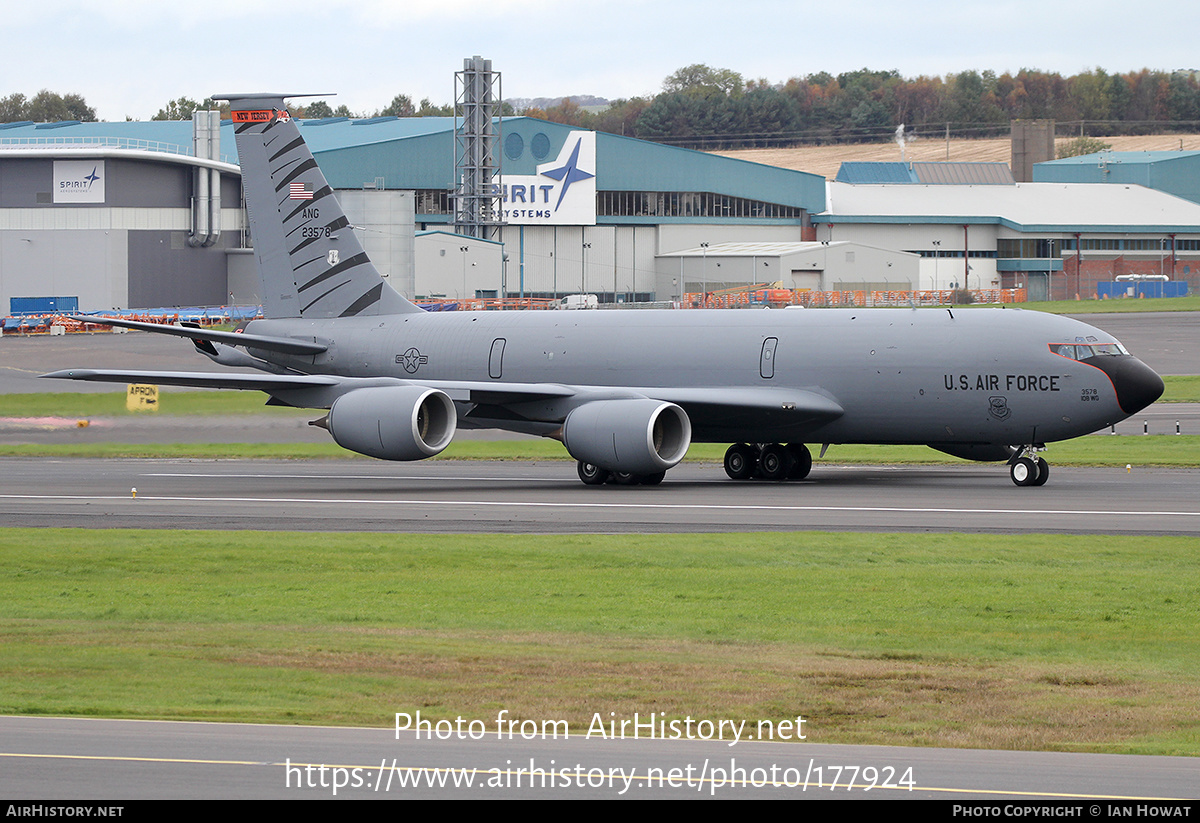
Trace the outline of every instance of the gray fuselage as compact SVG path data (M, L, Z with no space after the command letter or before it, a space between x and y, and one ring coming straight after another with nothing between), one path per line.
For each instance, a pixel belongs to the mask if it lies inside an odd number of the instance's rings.
M766 442L774 440L839 443L1024 444L1065 439L1092 432L1129 416L1106 369L1052 352L1051 344L1116 344L1111 335L1068 317L1011 309L826 309L739 311L723 310L418 313L330 320L259 320L249 325L249 333L314 339L330 347L314 358L255 351L256 356L309 373L435 381L476 381L501 387L508 382L621 388L656 396L656 389L696 388L731 393L766 388L812 393L833 400L844 412L834 419L706 417L704 408L687 407L697 442ZM464 423L538 432L520 421L468 418ZM552 424L562 409L546 407L545 421ZM1134 357L1119 355L1146 370Z

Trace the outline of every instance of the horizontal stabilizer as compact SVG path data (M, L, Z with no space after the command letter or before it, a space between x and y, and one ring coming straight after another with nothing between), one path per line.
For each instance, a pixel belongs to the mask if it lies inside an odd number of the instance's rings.
M302 340L205 329L194 327L143 322L115 318L79 315L68 318L93 325L108 325L182 337L198 340L214 341L236 346L243 346L296 355L314 355L328 350L326 345Z
M40 375L43 378L76 380L98 382L151 384L201 388L255 390L271 393L281 391L335 386L345 382L342 378L331 376L297 375L243 375L214 372L130 371L99 369L68 369Z

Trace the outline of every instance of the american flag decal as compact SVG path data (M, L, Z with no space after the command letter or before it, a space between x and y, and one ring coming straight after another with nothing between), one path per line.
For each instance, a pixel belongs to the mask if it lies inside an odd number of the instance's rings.
M307 186L307 184L300 182L293 182L289 184L289 199L294 200L310 200L314 197L313 193Z

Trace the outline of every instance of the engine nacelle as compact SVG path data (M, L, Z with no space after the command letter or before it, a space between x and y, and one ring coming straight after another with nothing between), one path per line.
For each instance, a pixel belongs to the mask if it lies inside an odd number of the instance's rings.
M438 454L450 443L456 430L457 417L452 400L443 391L416 386L382 386L356 389L336 399L324 423L336 442L343 448L380 459L403 461L424 459Z
M670 469L682 459L689 446L692 431L690 421L683 409L674 404L657 400L631 398L588 402L570 412L563 424L563 441L571 455L578 460L609 470L634 474L653 474Z

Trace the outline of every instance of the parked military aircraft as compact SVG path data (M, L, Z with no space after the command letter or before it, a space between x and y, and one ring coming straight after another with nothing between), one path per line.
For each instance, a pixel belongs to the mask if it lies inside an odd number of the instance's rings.
M1156 400L1164 390L1162 380L1109 334L1070 318L1013 309L940 310L920 309L734 310L427 313L394 291L369 260L279 94L225 96L231 107L266 315L234 333L112 319L112 324L191 338L197 349L223 365L256 367L263 375L72 369L44 377L256 390L270 394L270 403L329 410L318 422L343 448L386 460L417 460L436 455L450 443L457 428L497 428L560 439L575 460L583 483L656 484L682 459L691 442L732 442L723 462L730 478L798 479L807 476L813 461L805 443L923 444L967 459L1008 462L1012 481L1021 486L1044 485L1050 470L1038 453L1047 442L1080 436L1124 419Z

